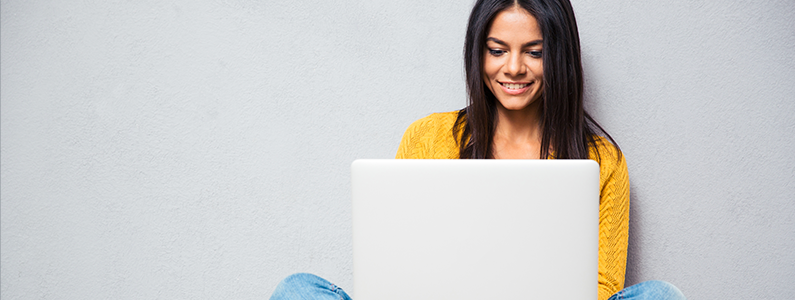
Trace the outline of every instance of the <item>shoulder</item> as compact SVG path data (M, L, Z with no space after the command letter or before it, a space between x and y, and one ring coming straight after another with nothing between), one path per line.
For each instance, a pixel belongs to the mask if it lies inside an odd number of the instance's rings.
M624 158L623 153L614 145L607 138L599 136L594 136L594 144L590 147L589 152L589 158L598 162L601 164L616 164L625 159Z
M407 132L414 132L422 134L428 132L448 131L452 129L459 112L457 110L452 112L433 113L423 118L416 120L408 127Z
M452 130L458 115L458 111L451 112L434 113L418 120L414 121L406 130L395 158L427 159L428 158L457 158L458 152L458 147Z
M626 187L621 187L628 189L629 179L625 155L614 145L607 139L598 135L594 140L594 144L590 151L589 158L598 162L600 166L600 180L603 190L608 183L621 186L626 185Z

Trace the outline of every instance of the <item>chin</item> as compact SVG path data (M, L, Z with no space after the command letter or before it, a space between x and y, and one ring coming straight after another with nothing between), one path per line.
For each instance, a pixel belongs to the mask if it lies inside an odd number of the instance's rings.
M528 102L520 102L522 103L512 102L514 103L508 102L509 103L500 102L500 106L505 109L509 111L519 111L524 110L531 106L531 105L535 101L532 101Z

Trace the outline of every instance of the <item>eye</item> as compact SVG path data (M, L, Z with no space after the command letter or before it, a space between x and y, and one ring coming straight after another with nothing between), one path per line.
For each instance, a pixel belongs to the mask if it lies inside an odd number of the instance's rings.
M532 57L537 58L541 58L542 56L542 52L537 50L533 50L526 52Z
M505 52L504 50L494 49L489 49L490 56L491 55L496 56L500 56L504 54Z

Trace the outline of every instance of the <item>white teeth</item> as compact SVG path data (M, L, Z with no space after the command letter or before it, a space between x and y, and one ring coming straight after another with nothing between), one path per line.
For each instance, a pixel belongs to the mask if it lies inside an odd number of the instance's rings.
M521 89L529 85L529 83L525 84L515 84L507 83L503 83L501 84L509 89Z

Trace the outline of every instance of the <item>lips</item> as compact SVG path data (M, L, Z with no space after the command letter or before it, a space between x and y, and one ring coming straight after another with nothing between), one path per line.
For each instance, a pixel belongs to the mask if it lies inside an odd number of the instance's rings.
M530 85L532 83L509 83L499 82L502 86L508 89L513 90L519 90L524 88Z
M523 94L528 91L534 82L525 83L517 82L498 82L503 92L509 95L519 95Z

